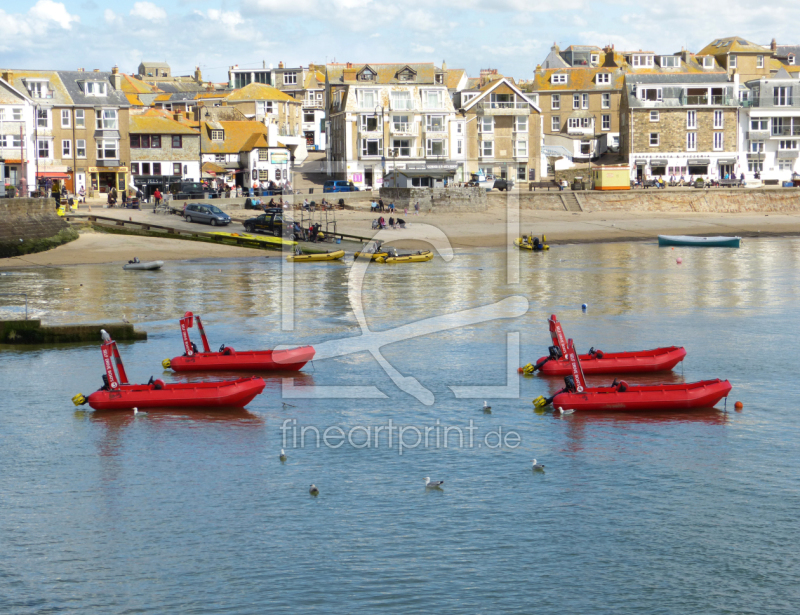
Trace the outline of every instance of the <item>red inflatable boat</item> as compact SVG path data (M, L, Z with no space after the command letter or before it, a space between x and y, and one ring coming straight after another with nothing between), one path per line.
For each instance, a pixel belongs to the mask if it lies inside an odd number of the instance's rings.
M160 380L152 380L147 384L130 384L115 342L110 338L106 332L102 331L104 342L101 348L106 372L103 377L104 383L103 387L87 397L81 394L74 396L73 401L76 406L88 403L94 410L109 410L141 408L190 408L227 407L240 408L246 405L265 388L264 379L257 377L243 378L231 381L167 384Z
M624 381L615 381L608 387L587 387L579 358L570 339L568 342L566 358L571 367L572 375L565 377L566 387L549 399L540 396L533 403L538 407L543 407L552 402L554 408L578 411L656 411L699 408L710 408L728 395L732 387L729 381L716 379L689 383L645 385L629 385Z
M181 332L186 354L182 356L164 360L162 364L165 369L172 369L177 372L221 370L236 371L265 371L272 370L295 371L299 370L314 357L315 351L312 346L307 346L284 350L246 351L236 351L232 348L223 345L218 352L211 352L200 316L194 316L191 312L187 312L180 322ZM196 319L204 350L200 352L190 339L188 329L192 327Z
M672 369L687 356L684 348L672 346L650 350L614 353L606 353L592 348L588 354L580 355L583 371L588 374L614 374L664 371ZM572 373L570 362L565 359L566 355L565 335L561 324L553 314L548 320L553 346L550 347L550 355L539 359L535 364L528 364L520 369L520 373L531 374L539 370L543 375L564 376Z

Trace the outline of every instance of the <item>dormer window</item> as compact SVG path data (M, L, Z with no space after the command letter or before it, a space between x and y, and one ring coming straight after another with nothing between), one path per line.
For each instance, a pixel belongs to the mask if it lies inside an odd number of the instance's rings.
M84 91L85 95L90 96L106 96L107 94L106 84L102 82L94 82L88 81L84 83Z
M679 67L679 58L676 56L660 56L660 64L661 68L675 68Z
M297 84L297 72L285 72L283 75L283 81L284 85L293 85Z
M25 83L28 90L32 98L53 98L53 93L49 86L49 80L26 80Z
M441 73L439 73L435 75L435 83L438 84L443 84L443 79L444 75Z
M408 67L398 72L397 76L397 80L407 82L415 80L415 72Z
M609 84L610 82L610 74L606 73L598 73L596 76L596 83L599 84Z
M592 54L591 55L591 63L592 65L596 65L599 64L599 54L594 53Z
M633 67L641 68L654 67L654 55L634 54L636 55L632 55L632 59L631 63Z
M793 54L789 54L787 59L789 65L795 65L795 55Z
M703 68L705 69L709 69L714 68L714 60L712 56L704 56L703 59Z
M212 130L211 133L211 140L214 141L223 141L224 139L224 131L222 130Z
M565 74L553 74L551 78L551 83L556 84L566 84L567 82L567 75Z
M370 68L365 68L358 76L358 80L363 81L375 81L376 73L369 69Z

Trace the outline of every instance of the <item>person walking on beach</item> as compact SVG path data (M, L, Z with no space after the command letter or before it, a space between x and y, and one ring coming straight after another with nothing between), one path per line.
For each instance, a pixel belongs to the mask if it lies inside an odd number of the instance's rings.
M419 202L418 200L415 204L414 209L414 215L419 215L420 205L419 207Z

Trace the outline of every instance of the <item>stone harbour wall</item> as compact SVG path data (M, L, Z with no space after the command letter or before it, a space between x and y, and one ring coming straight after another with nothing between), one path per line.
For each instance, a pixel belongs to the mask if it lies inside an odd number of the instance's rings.
M385 204L394 203L397 210L408 208L409 212L413 211L415 203L419 202L420 210L426 212L449 211L468 211L473 212L486 211L488 204L486 190L479 188L380 188L380 197Z
M0 258L4 258L47 250L76 239L78 235L65 220L57 215L54 199L26 198L12 198L10 199L0 199Z
M800 212L800 189L785 188L775 189L742 188L726 189L716 188L706 189L685 188L673 190L650 189L613 192L589 191L576 192L584 211L690 212L717 213Z

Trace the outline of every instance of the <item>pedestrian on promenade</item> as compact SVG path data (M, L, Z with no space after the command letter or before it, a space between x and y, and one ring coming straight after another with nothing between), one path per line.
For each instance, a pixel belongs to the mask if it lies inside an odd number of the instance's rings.
M415 204L414 209L414 215L419 215L420 206L418 200Z
M79 203L85 203L85 196L86 192L84 186L79 187Z

